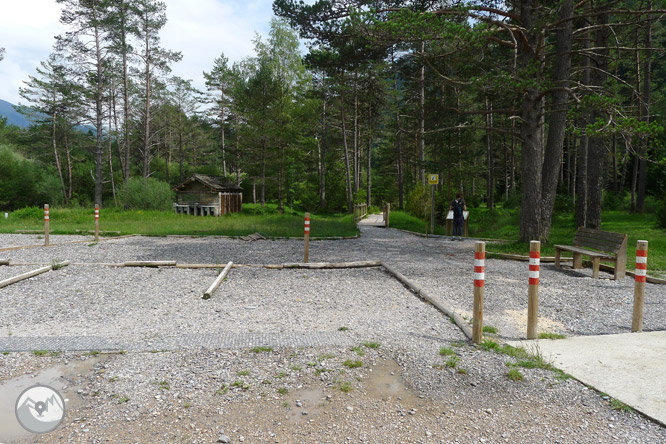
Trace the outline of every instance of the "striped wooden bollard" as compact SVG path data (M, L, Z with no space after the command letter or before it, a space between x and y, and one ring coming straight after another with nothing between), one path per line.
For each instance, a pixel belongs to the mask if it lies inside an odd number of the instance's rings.
M304 239L304 263L308 263L309 261L309 251L310 229L310 212L306 213L305 212Z
M634 299L632 326L632 332L640 332L643 328L643 311L645 286L647 275L647 263L648 241L640 240L637 243L635 276Z
M99 243L99 204L95 204L95 241Z
M475 245L474 274L474 296L473 319L473 334L472 341L477 344L481 343L483 330L483 303L485 280L485 242L481 241L477 241Z
M539 284L540 262L540 241L530 241L530 248L529 271L528 302L528 311L527 334L527 339L537 339L538 312L538 296Z
M44 211L45 233L45 246L49 246L50 242L49 243L50 225L50 215L49 204L45 204L44 207Z

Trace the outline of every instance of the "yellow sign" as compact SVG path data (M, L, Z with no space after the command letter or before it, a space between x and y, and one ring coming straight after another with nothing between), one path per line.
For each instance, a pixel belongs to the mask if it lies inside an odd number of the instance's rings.
M429 185L437 185L439 182L439 178L438 174L429 174Z

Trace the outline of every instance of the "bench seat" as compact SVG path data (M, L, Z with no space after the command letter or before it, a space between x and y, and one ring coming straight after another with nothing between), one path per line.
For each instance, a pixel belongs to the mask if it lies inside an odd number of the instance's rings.
M566 245L554 245L555 251L555 267L560 268L560 257L562 251L568 251L573 253L573 268L578 269L582 268L582 255L590 257L593 265L593 278L599 278L599 266L601 261L615 262L614 279L623 278L626 274L626 262L627 234L608 232L581 227L578 230L574 238L574 246Z

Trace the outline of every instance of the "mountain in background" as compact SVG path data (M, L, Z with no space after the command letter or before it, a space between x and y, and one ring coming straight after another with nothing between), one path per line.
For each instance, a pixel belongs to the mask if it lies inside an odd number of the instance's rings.
M15 106L8 102L0 99L0 116L7 118L7 125L13 125L18 126L22 128L26 128L30 126L31 122L27 120L25 116L17 111L15 108Z

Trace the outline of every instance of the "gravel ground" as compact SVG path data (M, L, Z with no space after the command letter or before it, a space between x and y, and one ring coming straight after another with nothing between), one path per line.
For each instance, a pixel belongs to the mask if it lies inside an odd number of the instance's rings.
M471 346L459 330L434 308L420 300L380 269L328 270L272 270L252 268L234 268L213 298L205 302L200 296L217 274L217 270L143 269L74 265L0 289L0 340L36 336L95 336L143 343L137 350L122 354L55 353L37 356L30 353L0 353L0 395L25 377L56 386L69 400L67 418L59 430L44 436L4 435L0 418L0 442L116 442L120 443L175 442L197 443L230 442L416 442L477 443L481 442L646 443L666 442L666 429L635 413L613 410L610 401L579 383L548 370L519 368L524 379L513 381L506 375L517 359ZM472 304L473 243L421 238L393 230L364 228L361 239L311 242L311 261L381 260L393 266L449 307L469 318ZM302 261L302 242L285 240L246 242L221 238L133 238L1 252L0 256L16 263L50 263L53 259L92 264L144 260L175 260L181 263L273 264ZM590 270L564 271L542 264L540 296L540 329L569 335L627 332L631 322L633 280L590 279ZM503 339L524 337L527 296L527 263L490 259L486 261L485 320ZM154 348L160 338L196 334L216 337L230 332L238 334L298 334L304 338L302 345L255 352L243 347L208 348L194 341L172 350ZM666 329L665 286L646 285L645 329ZM331 344L308 347L308 335L330 334ZM34 267L0 267L0 279ZM13 236L0 235L0 247L21 242ZM443 346L455 355L439 355Z

